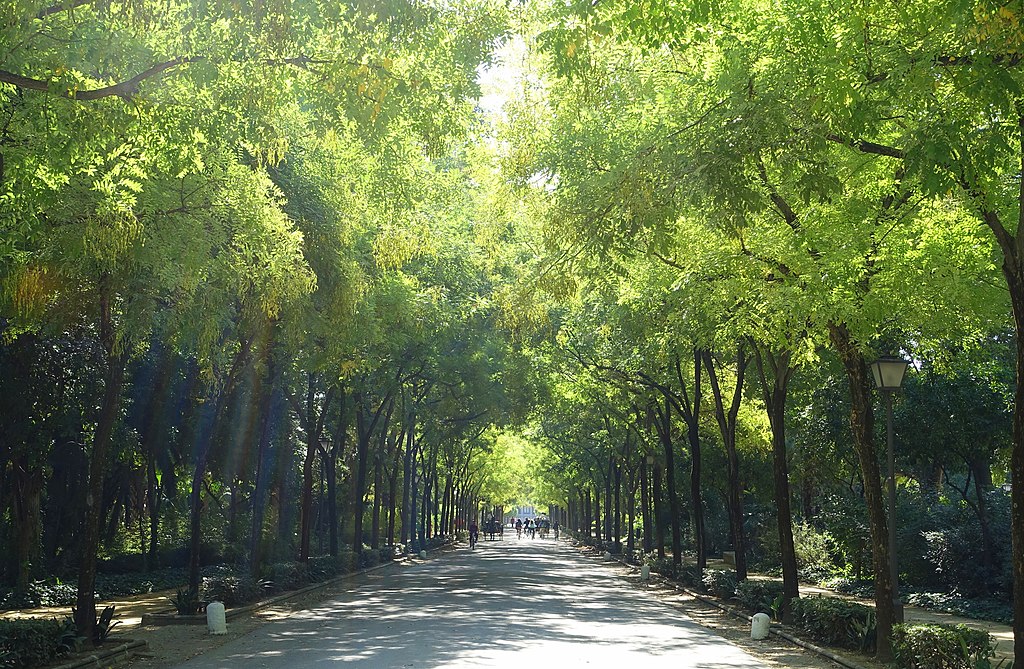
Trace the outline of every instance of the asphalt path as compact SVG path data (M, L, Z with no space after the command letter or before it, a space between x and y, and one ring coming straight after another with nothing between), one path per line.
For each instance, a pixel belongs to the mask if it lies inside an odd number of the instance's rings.
M551 539L519 540L507 535L505 541L480 541L475 550L463 549L403 568L391 568L319 605L267 625L178 666L183 669L246 668L291 669L332 665L356 668L479 669L531 669L579 667L760 669L766 665L629 584L599 560L578 555L571 547Z

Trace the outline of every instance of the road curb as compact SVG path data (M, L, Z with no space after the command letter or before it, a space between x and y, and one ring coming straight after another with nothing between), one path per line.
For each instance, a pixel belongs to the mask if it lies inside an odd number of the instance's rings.
M786 631L770 626L769 633L822 656L848 669L869 669L863 665L849 658L801 639ZM657 574L652 573L651 578L657 578L664 583L672 586L675 590L684 592L693 598L715 607L733 616L749 622L752 617L745 612L696 592L676 582ZM634 572L639 571L639 567L625 562L617 556L611 555L612 559Z
M419 557L412 555L403 555L387 562L337 576L330 580L305 586L297 590L289 591L255 603L226 610L225 619L229 621L297 596L334 585L352 577L374 572L396 564L414 561L420 562ZM197 625L206 624L207 618L205 614L183 616L171 613L143 614L141 625L165 626L170 625ZM433 553L442 552L454 544L445 544L436 548L428 550L428 556Z
M136 640L127 642L109 650L87 656L53 668L54 669L81 669L95 667L99 669L114 666L130 659L133 651L147 648L146 640Z

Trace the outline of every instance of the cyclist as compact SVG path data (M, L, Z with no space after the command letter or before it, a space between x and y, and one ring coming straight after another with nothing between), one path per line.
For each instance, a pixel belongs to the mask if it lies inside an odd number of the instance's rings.
M478 539L479 529L475 519L470 522L469 528L469 540L471 549L474 549Z
M517 539L522 539L522 534L523 526L522 519L517 518L515 522L515 527L517 534Z

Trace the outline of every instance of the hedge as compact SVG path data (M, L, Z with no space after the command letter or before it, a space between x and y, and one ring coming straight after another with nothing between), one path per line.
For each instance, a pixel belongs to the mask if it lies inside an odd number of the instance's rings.
M74 623L69 619L62 622L54 618L50 619L20 619L0 620L0 666L17 669L44 665L76 649L77 637Z
M862 651L874 650L876 634L876 621L873 609L864 605L833 597L813 596L792 600L793 624L813 639L824 643Z
M988 632L973 629L964 625L946 626L935 624L898 624L893 627L892 641L894 657L901 669L985 669L992 667L991 660L995 652Z

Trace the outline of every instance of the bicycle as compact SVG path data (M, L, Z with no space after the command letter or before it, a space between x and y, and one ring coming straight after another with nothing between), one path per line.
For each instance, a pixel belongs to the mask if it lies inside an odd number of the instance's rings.
M478 533L474 532L470 532L469 537L470 548L475 550L475 546L478 540Z

